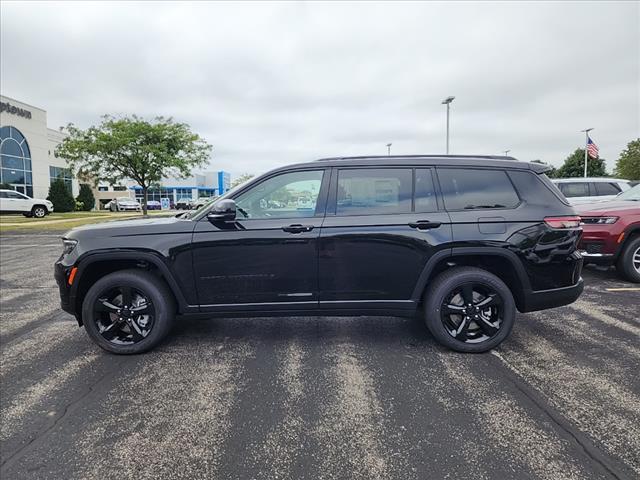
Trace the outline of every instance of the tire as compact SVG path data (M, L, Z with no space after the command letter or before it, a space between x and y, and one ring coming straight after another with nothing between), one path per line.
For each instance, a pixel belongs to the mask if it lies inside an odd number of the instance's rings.
M427 288L424 305L425 322L429 330L439 343L455 351L469 353L478 353L487 351L497 346L509 336L515 322L516 308L512 293L502 280L491 273L476 267L455 267L440 274Z
M635 283L640 283L640 236L633 238L625 245L623 250L620 255L616 264L616 268L623 277L628 280Z
M171 329L175 316L176 309L172 294L166 284L159 278L148 272L139 270L124 270L109 274L97 281L88 291L82 305L82 316L85 329L92 340L103 349L116 354L137 354L145 352L157 346L167 335ZM131 306L124 303L127 288L132 299ZM136 309L147 314L131 313ZM128 305L130 310L120 308ZM145 330L144 321L149 328ZM108 339L110 335L118 338ZM140 302L135 306L136 298ZM132 329L135 325L137 332ZM105 303L110 306L105 308ZM121 321L124 316L125 321Z
M35 217L36 218L43 218L47 215L48 211L46 207L41 205L34 205L31 211L31 216Z

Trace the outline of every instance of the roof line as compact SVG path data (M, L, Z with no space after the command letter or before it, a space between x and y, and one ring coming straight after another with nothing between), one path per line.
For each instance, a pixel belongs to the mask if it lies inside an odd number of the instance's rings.
M358 156L336 157L328 157L315 160L316 161L331 161L348 160L371 159L394 159L417 158L431 158L454 159L458 158L481 159L510 160L518 161L515 157L509 156L485 155L455 155L439 154L441 155L433 154L414 154L412 155L372 155Z

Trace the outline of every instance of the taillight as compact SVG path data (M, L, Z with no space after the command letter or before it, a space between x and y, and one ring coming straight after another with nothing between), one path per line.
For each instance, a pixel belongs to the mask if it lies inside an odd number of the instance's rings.
M578 216L560 216L558 217L545 217L544 220L547 225L551 228L556 229L568 229L579 228L582 219Z

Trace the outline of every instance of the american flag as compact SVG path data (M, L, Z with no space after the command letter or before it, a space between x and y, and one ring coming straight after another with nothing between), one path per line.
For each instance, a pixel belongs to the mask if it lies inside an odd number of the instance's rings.
M594 159L598 158L599 150L597 145L593 142L591 138L588 137L587 147L587 151L589 156Z

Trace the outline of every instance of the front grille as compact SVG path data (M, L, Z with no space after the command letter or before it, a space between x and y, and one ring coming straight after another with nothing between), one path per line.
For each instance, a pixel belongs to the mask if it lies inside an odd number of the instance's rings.
M603 243L597 242L586 243L586 252L589 254L595 254L602 253L604 247Z

